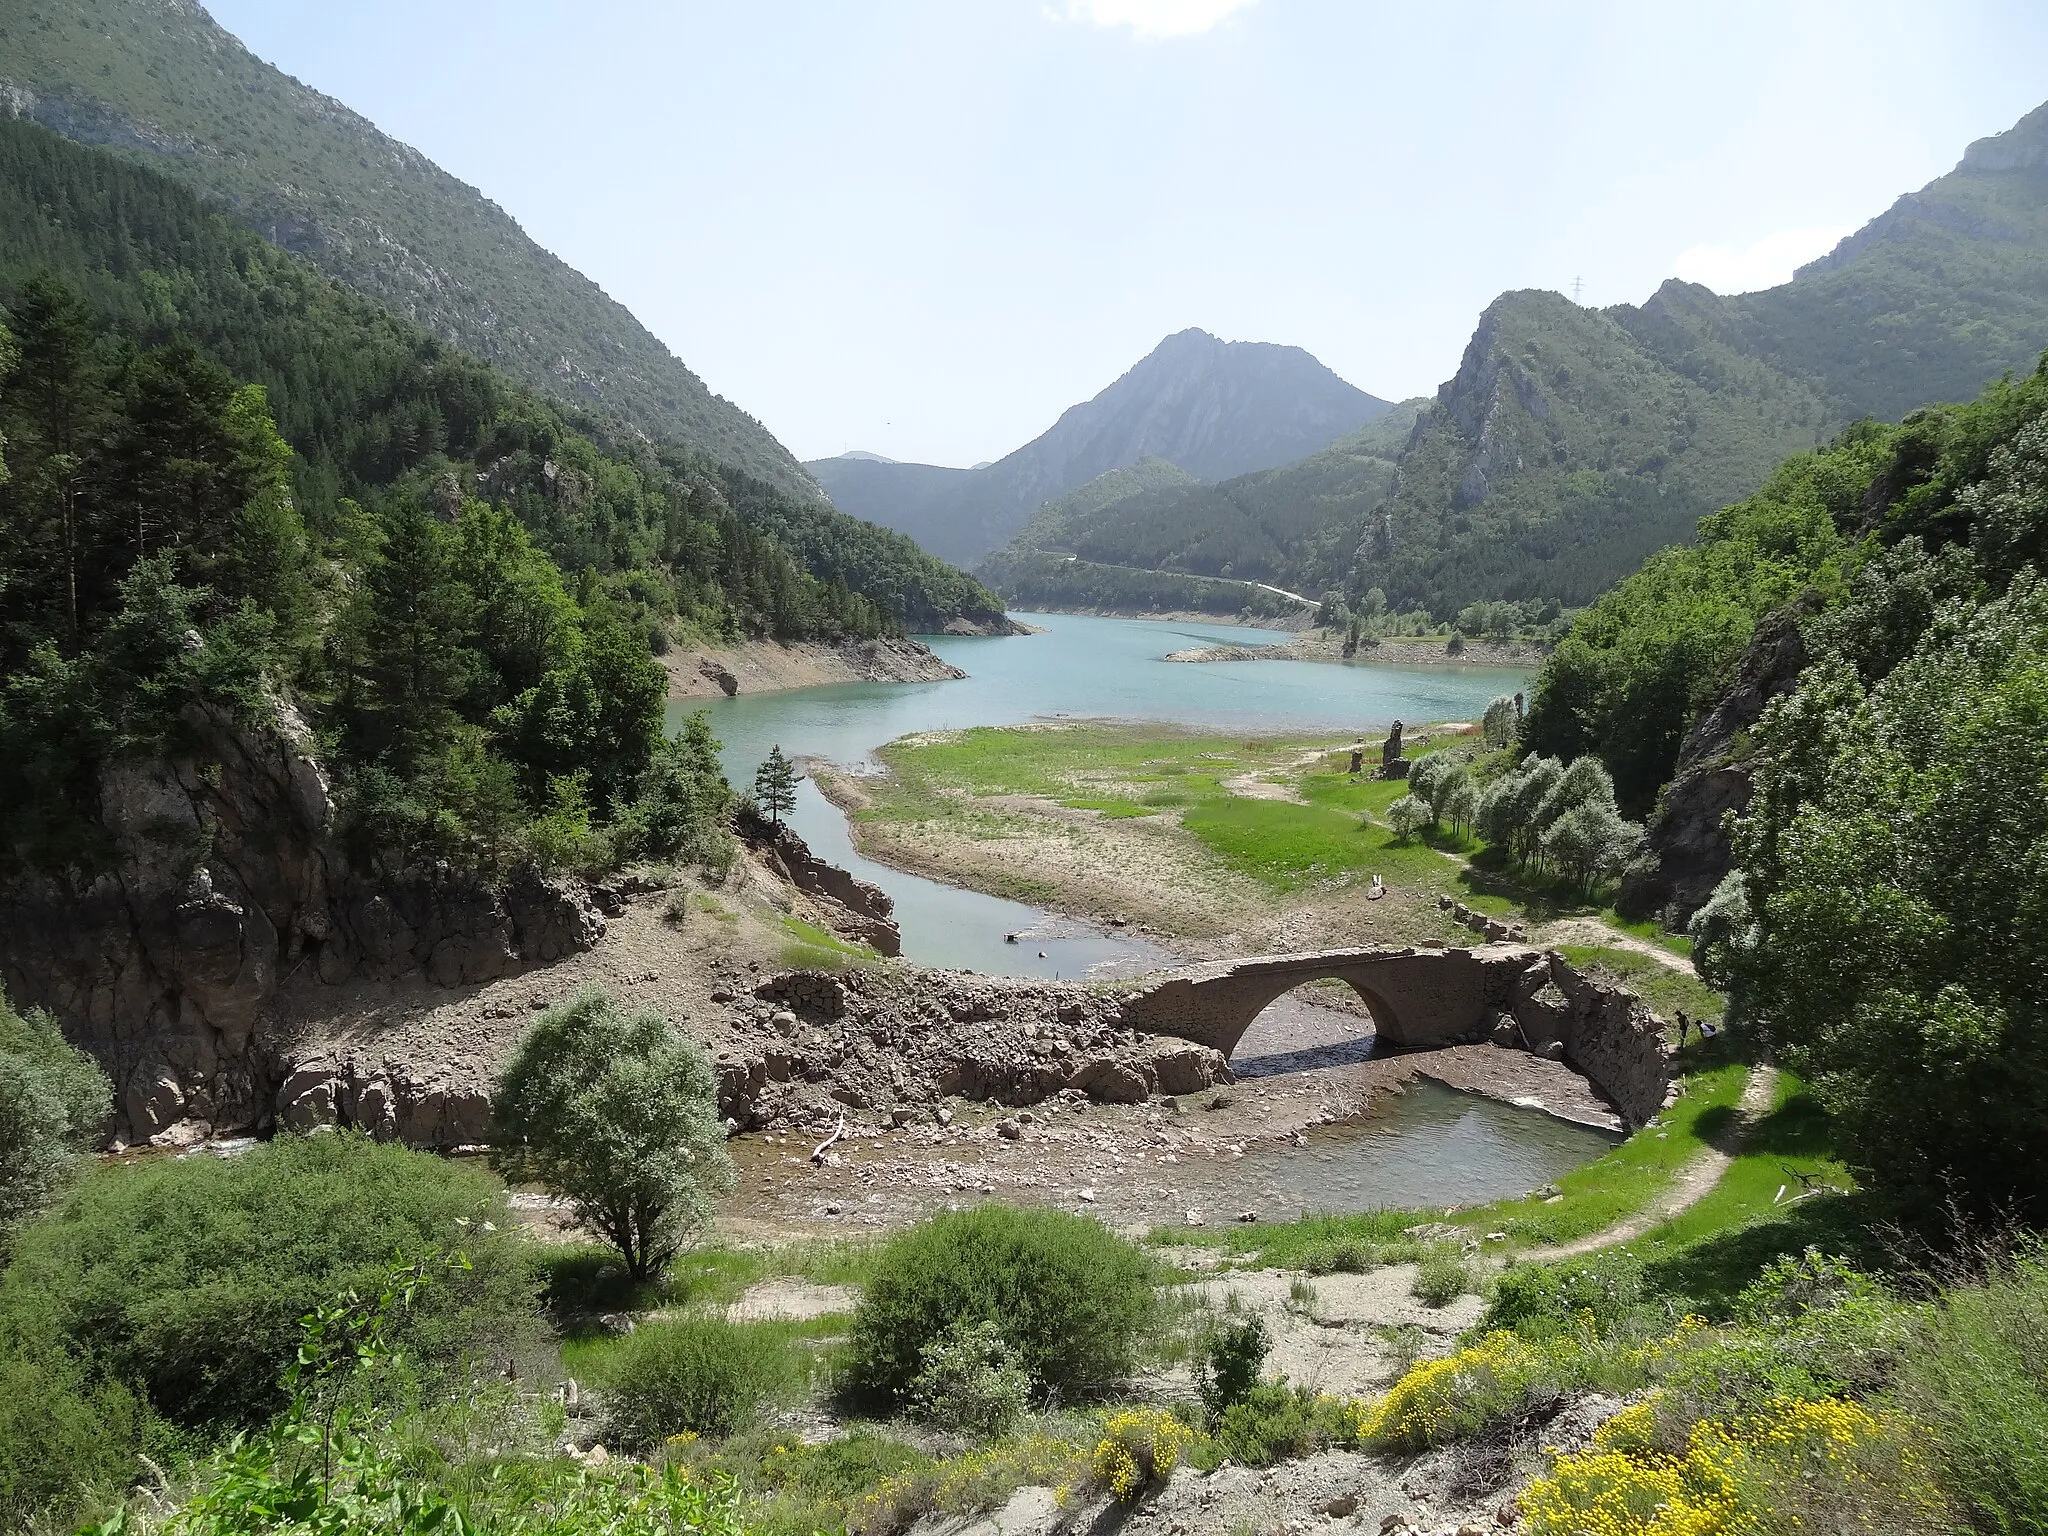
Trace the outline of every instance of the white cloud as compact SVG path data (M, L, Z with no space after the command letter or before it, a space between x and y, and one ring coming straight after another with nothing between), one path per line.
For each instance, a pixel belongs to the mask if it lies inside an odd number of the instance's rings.
M1789 282L1796 268L1824 254L1857 226L1780 230L1745 246L1701 244L1679 254L1673 267L1678 278L1703 285L1722 295L1745 293Z
M1101 27L1129 27L1139 36L1152 37L1184 36L1206 32L1233 13L1253 4L1257 0L1065 0L1064 11L1048 8L1052 15Z

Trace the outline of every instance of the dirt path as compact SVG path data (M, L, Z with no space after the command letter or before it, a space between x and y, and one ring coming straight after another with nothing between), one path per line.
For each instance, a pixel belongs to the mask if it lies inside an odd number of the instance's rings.
M1553 1246L1522 1251L1517 1257L1526 1261L1543 1262L1585 1254L1633 1240L1697 1203L1716 1186L1732 1161L1732 1154L1707 1146L1678 1172L1670 1189L1639 1212L1586 1237ZM1771 1107L1778 1075L1772 1067L1755 1067L1751 1071L1737 1106L1738 1121L1733 1140L1739 1148L1751 1128Z
M1233 795L1249 798L1280 801L1304 805L1308 803L1303 795L1292 786L1275 782L1266 775L1278 773L1298 773L1316 763L1328 753L1347 750L1342 745L1312 749L1279 768L1261 768L1221 781L1221 787Z
M1544 927L1537 934L1538 943L1577 942L1624 950L1650 958L1666 968L1687 976L1697 975L1691 960L1654 943L1612 928L1598 918L1581 917L1562 920Z

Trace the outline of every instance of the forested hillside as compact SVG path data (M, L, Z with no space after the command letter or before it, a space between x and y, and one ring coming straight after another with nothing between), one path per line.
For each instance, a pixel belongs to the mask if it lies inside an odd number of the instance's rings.
M298 453L291 470L299 507L317 524L340 499L472 461L492 497L508 499L562 568L622 575L660 561L674 596L630 582L651 623L675 617L710 634L773 633L782 636L938 628L955 616L987 621L1000 615L992 596L959 572L924 555L904 536L804 503L698 455L621 438L597 420L562 410L206 210L189 193L151 170L75 146L29 124L0 121L0 277L17 284L35 271L60 273L125 340L144 346L177 338L193 340L239 379L264 385L281 433Z
M1006 544L1041 506L1113 470L1157 456L1197 479L1220 480L1280 465L1317 451L1387 412L1390 406L1344 381L1300 348L1222 340L1193 328L1169 337L1095 398L1069 408L1047 432L994 463L971 470L841 459L808 464L839 495L843 488L857 498L844 504L910 534L933 553L965 565Z
M812 500L819 492L786 450L754 418L710 391L621 305L534 242L494 203L348 109L256 59L193 0L0 0L0 114L30 117L82 143L105 146L173 176L247 225L447 343L494 363L560 402L602 410L648 435Z
M977 574L1020 606L1144 606L1134 572L1119 582L1120 601L1106 600L1103 567L1132 567L1162 573L1153 589L1168 606L1185 606L1189 575L1262 582L1316 594L1323 573L1361 539L1368 515L1384 500L1395 479L1395 459L1423 403L1408 401L1322 451L1291 464L1207 486L1156 458L1103 476L1042 508L1008 546L983 562ZM1244 588L1200 586L1204 609L1235 612L1249 597ZM1074 562L1044 558L1071 554Z
M0 122L0 299L12 331L0 393L8 479L1 487L0 798L10 856L47 867L94 857L92 804L101 761L168 749L190 702L260 716L267 692L298 696L334 742L356 825L371 842L488 863L504 858L527 822L572 832L626 817L658 749L664 680L651 655L677 630L703 638L868 636L1000 612L985 590L888 531L792 501L780 491L677 451L619 442L201 207L189 193L155 173L19 122Z
M1781 613L1803 632L1797 662L1837 657L1867 686L1880 682L1942 618L2004 593L2024 567L2041 568L2048 546L2048 366L2015 383L2001 381L1968 405L1921 410L1897 426L1860 422L1822 449L1786 460L1757 493L1703 521L1697 543L1662 551L1583 613L1543 667L1523 730L1524 747L1567 760L1594 753L1610 766L1624 807L1651 810L1678 767L1680 743L1704 713L1722 707L1760 621ZM1746 730L1728 732L1718 759L1701 767L1747 766L1756 749ZM1744 707L1752 724L1769 700L1759 698Z
M1820 450L1788 458L1756 493L1705 520L1697 544L1665 550L1581 615L1542 671L1519 737L1527 766L1605 763L1624 808L1653 810L1648 839L1622 885L1621 906L1691 929L1700 975L1730 993L1730 1020L1815 1086L1849 1165L1923 1217L2036 1221L2047 1193L2038 1169L2048 1145L2048 1059L2038 970L2048 925L2048 505L2048 359L2021 380L2000 380L1969 404L1920 410L1895 426L1860 421Z
M1397 606L1424 605L1443 615L1478 597L1542 597L1582 604L1661 546L1688 538L1697 517L1755 490L1784 455L1809 447L1865 415L1891 420L1927 403L1968 399L2003 372L2027 370L2048 340L2048 106L2000 136L1972 145L1957 169L1901 201L1786 285L1726 299L1697 286L1668 281L1645 305L1586 311L1551 293L1506 293L1484 314L1456 376L1442 387L1401 467L1400 486L1343 573L1354 592L1380 586Z

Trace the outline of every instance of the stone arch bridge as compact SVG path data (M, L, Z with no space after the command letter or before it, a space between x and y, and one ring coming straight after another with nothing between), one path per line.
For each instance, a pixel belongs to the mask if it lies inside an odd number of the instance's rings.
M1312 980L1333 979L1349 985L1369 1007L1379 1039L1399 1049L1482 1043L1520 1049L1571 1065L1609 1099L1632 1128L1647 1122L1666 1104L1672 1074L1662 1023L1634 994L1584 978L1556 954L1503 942L1466 949L1362 948L1261 956L1183 968L1143 983L1124 997L1121 1016L1127 1028L1188 1039L1229 1056L1260 1011L1285 993Z

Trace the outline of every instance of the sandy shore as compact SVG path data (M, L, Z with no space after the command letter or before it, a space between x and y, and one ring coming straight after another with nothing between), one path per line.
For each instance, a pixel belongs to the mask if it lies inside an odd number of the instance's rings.
M1480 666L1535 669L1548 653L1543 646L1520 642L1467 641L1458 653L1451 652L1448 638L1435 637L1384 641L1376 646L1362 646L1352 658L1343 656L1343 638L1329 631L1311 631L1279 646L1238 646L1225 644L1184 649L1165 656L1165 661L1187 663L1250 660L1284 660L1363 665Z
M967 674L936 656L927 646L913 639L880 639L832 643L759 640L718 648L677 646L660 659L669 677L668 696L673 699L712 698L854 682L916 682L960 679Z

